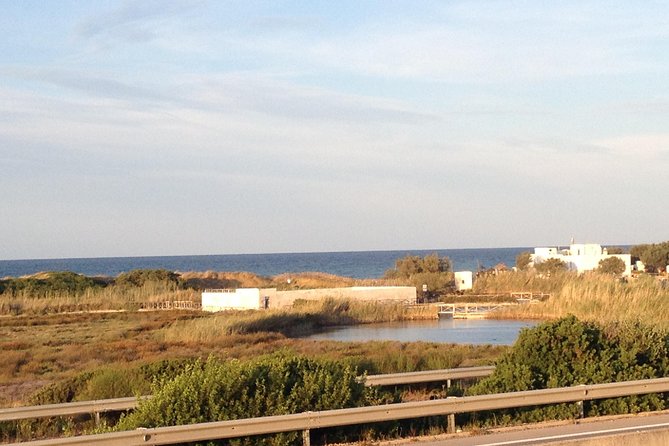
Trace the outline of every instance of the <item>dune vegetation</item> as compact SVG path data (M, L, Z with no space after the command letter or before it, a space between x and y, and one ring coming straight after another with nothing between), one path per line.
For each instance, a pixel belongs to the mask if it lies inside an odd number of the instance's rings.
M626 280L622 280L612 275L590 273L578 275L570 272L561 272L548 278L543 278L531 271L525 272L508 272L482 278L477 284L477 289L492 290L496 292L527 291L549 293L551 296L541 302L511 307L495 313L494 317L503 318L520 318L555 319L572 314L583 320L597 321L604 323L618 321L640 322L662 328L669 328L669 320L665 316L669 310L669 288L666 281L658 280L657 276L643 275Z

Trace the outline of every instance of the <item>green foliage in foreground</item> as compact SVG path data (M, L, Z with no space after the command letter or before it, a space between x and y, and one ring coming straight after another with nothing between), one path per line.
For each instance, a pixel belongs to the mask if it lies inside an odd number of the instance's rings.
M143 427L156 427L238 419L360 406L365 405L367 396L364 385L356 381L357 371L353 368L333 362L309 359L305 357L277 354L250 362L222 361L210 358L204 363L198 361L187 366L183 372L172 379L164 379L155 386L153 398L140 404L137 410L121 419L117 427L121 431ZM270 445L298 444L298 433L293 432L262 438L243 439L217 442L217 444L266 444Z
M556 321L544 323L533 328L523 330L513 347L498 360L494 374L471 387L470 394L499 393L559 387L664 377L669 375L669 333L648 328L637 323L616 323L604 326L589 322L581 322L572 315ZM660 394L633 396L585 403L585 415L592 416L665 409L668 403ZM579 410L576 404L561 404L536 408L509 410L496 413L496 420L504 422L515 419L525 422L533 422L556 418L572 418L577 416Z

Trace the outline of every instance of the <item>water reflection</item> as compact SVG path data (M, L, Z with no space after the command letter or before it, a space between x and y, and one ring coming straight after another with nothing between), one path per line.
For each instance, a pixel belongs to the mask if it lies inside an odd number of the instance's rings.
M340 327L306 337L306 339L323 340L351 341L390 340L405 342L419 341L464 344L479 344L510 345L514 343L521 329L536 325L537 321L519 320L454 319L438 319L440 320L409 321Z

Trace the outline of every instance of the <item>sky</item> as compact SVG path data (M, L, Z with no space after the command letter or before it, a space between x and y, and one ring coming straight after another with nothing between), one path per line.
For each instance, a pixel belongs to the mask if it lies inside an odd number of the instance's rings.
M0 195L0 259L466 248L564 245L571 240L608 244L659 242L669 238L669 5L663 1L364 1L214 1L200 0L86 1L0 0Z

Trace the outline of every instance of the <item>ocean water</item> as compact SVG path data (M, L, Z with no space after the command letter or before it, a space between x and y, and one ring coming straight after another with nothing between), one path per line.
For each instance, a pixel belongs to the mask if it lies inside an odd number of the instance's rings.
M453 249L374 251L294 253L176 256L126 257L63 259L0 260L0 277L17 277L47 271L70 271L90 276L115 276L121 273L136 269L165 269L178 272L195 271L246 271L266 276L270 276L283 273L315 271L356 278L381 278L385 271L393 267L396 260L407 255L423 256L434 253L451 258L454 271L465 270L476 271L481 268L489 268L503 262L509 267L515 266L515 257L520 253L531 248L509 248Z

